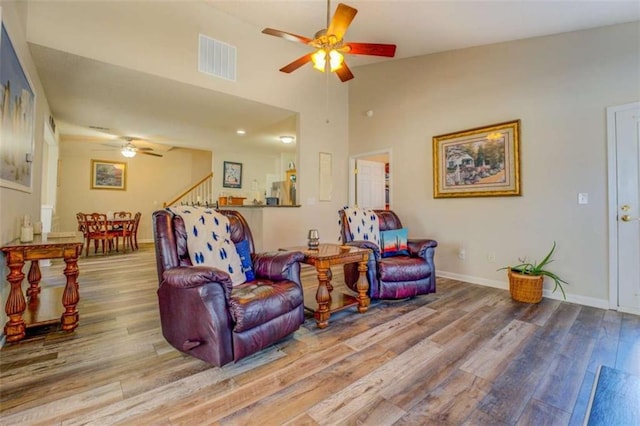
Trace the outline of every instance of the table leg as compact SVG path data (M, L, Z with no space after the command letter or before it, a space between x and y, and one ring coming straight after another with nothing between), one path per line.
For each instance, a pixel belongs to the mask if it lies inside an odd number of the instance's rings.
M65 252L64 259L66 266L63 274L66 276L66 283L62 300L65 310L61 317L62 329L69 332L73 331L78 326L79 318L77 308L77 304L79 300L77 277L79 274L79 269L77 265L78 254L74 249L72 254Z
M369 288L369 284L366 275L368 269L367 265L368 255L365 255L365 257L362 261L358 262L358 266L359 276L356 286L358 293L358 299L359 303L358 308L358 312L363 313L367 311L370 303L370 299L367 294Z
M26 308L26 302L21 287L22 282L25 276L22 270L24 263L23 253L11 253L7 256L8 260L8 265L10 272L7 278L11 286L9 295L5 307L5 312L9 319L4 328L4 332L6 337L7 342L14 342L23 339L26 334L26 327L22 315Z
M318 328L326 328L329 324L331 297L330 292L332 288L330 283L331 273L329 268L317 267L319 285L316 294L316 299L318 307L314 315Z
M27 296L31 298L32 296L37 298L41 291L40 285L39 285L41 278L41 272L39 266L39 261L34 259L31 263L30 269L28 275L28 281L30 286L27 290Z

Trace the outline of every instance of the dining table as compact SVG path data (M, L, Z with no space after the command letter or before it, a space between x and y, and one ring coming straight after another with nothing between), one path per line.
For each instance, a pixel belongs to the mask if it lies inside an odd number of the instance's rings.
M106 225L106 230L115 235L116 243L115 248L118 253L119 251L119 246L118 241L120 237L123 239L124 250L126 253L129 246L133 251L135 247L133 243L135 236L134 237L136 219L133 217L115 217L112 215L107 214ZM90 226L87 225L86 214L85 217L79 224L79 230L83 232L86 246L86 254L88 256L91 240L98 240L91 237ZM109 246L107 251L111 251L111 247Z

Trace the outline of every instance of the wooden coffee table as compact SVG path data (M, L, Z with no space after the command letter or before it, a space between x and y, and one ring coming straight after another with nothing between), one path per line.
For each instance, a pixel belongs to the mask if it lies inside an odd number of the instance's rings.
M301 251L305 256L303 263L314 266L317 270L318 284L315 299L317 306L313 306L313 301L305 297L305 308L314 312L314 317L319 328L328 327L330 314L344 309L351 306L357 305L358 312L363 313L367 311L371 300L367 295L369 285L366 276L368 258L371 250L335 244L320 244L317 250L311 250L306 247L290 247L282 250ZM332 274L330 267L336 265L342 265L349 263L358 263L359 278L356 287L358 293L357 297L342 293L332 296L333 287L331 283Z

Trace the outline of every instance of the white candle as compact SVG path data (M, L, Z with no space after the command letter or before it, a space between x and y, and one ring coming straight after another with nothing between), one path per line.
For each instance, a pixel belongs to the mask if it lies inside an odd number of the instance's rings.
M23 242L32 242L33 240L33 228L30 226L22 226L21 229L20 241Z

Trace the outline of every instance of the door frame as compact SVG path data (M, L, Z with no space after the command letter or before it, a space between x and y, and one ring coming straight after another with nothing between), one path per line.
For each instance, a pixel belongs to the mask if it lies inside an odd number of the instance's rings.
M640 102L633 102L628 104L606 107L607 141L607 154L608 158L607 165L608 169L607 173L608 179L608 222L609 244L609 259L608 263L609 271L609 305L610 309L619 310L618 295L618 244L617 223L618 209L617 186L617 168L616 149L617 147L615 113L631 109L640 108Z
M348 205L353 206L355 202L355 192L356 186L354 170L356 160L361 159L367 160L366 159L380 155L387 155L389 163L389 207L391 210L393 191L391 191L392 186L393 174L392 148L386 148L380 150L351 155L348 162Z

